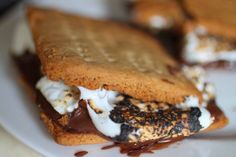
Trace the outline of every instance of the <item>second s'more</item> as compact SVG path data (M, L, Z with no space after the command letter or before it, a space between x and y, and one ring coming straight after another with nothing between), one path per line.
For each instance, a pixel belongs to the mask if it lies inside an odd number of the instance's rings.
M185 7L188 11L194 18L193 20L185 23L184 30L185 37L183 45L183 51L181 57L184 62L191 64L199 64L206 67L222 68L231 69L235 69L236 65L236 23L234 19L236 18L236 1L232 0L224 1L224 3L219 0L210 0L206 1L202 0L183 0Z

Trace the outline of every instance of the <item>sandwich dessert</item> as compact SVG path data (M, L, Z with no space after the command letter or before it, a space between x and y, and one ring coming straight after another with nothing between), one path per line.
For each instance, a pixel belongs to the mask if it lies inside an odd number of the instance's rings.
M235 68L236 62L236 23L234 19L236 18L236 1L230 0L223 3L219 0L211 0L207 1L199 0L184 0L185 7L188 11L195 19L186 23L184 27L184 31L185 37L183 45L183 51L181 55L182 61L192 64L198 64L202 65L206 67L225 68Z
M126 145L131 144L140 145L139 149L144 149L144 144L149 143L168 142L183 138L200 132L209 131L224 127L228 121L224 114L216 105L213 86L205 80L203 70L199 67L181 67L170 57L166 54L164 49L155 40L144 33L119 23L103 20L95 20L48 9L30 7L27 12L29 24L23 23L16 34L32 35L34 45L20 46L21 50L15 48L15 51L22 51L28 49L29 53L14 55L13 58L23 78L23 83L27 88L39 107L42 120L57 143L64 145L73 145L92 144L112 141ZM23 44L22 36L18 36Z
M179 28L185 20L185 14L182 9L177 0L137 0L133 2L129 2L132 4L131 11L132 17L131 15L131 20L135 23L143 27L151 29L157 31L164 30L179 29Z

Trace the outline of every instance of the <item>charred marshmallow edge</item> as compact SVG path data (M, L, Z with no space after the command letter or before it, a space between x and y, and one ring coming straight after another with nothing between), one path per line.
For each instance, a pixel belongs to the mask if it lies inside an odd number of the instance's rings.
M186 42L184 47L183 56L184 60L185 60L190 63L205 63L217 61L222 60L232 62L236 61L236 49L230 50L224 49L226 50L221 50L217 51L217 45L221 42L217 40L210 36L207 39L204 43L204 46L201 45L201 40L199 36L204 35L208 35L207 29L202 26L198 26L192 31L187 33L185 37L185 42Z

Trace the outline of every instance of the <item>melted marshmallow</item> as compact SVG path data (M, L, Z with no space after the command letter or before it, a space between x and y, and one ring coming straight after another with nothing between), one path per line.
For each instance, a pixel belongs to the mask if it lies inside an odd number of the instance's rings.
M121 124L113 122L110 118L109 115L110 115L110 111L113 110L113 103L116 101L116 97L118 93L113 91L108 91L104 89L99 89L93 90L87 89L83 87L77 87L80 89L81 93L81 99L83 99L87 101L88 102L87 109L88 107L88 112L91 118L93 123L98 130L105 135L109 137L114 137L120 134L121 130L120 125L121 127ZM98 113L96 113L96 111L101 111Z
M62 81L53 81L44 76L38 82L36 86L36 88L40 90L43 95L47 100L53 107L58 113L63 114L68 113L66 112L71 112L78 107L78 103L79 99L74 99L76 98L71 95L73 95L70 87L65 85Z
M218 43L216 40L211 40L213 39L209 37L209 38L206 42L205 40L205 45L204 47L200 47L200 40L199 35L206 35L207 33L206 29L203 27L198 26L194 31L190 32L187 33L185 38L186 40L186 44L184 48L183 57L185 60L191 63L201 63L212 62L221 60L230 61L236 61L236 50L222 50L218 52L216 52L216 47Z

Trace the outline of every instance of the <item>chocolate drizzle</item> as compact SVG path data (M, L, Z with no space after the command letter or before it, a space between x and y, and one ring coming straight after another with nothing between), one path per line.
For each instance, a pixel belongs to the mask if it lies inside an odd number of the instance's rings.
M89 153L86 151L79 151L75 153L74 156L77 157L82 157L86 155L87 154Z
M148 153L155 153L152 151L157 150L159 150L165 148L166 148L170 145L179 141L183 140L183 136L182 138L181 136L177 138L173 138L168 140L152 140L140 143L116 143L100 148L103 150L105 150L110 149L115 147L119 147L120 151L120 153L125 154L127 154L129 156L140 156L141 154Z

